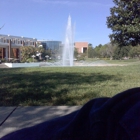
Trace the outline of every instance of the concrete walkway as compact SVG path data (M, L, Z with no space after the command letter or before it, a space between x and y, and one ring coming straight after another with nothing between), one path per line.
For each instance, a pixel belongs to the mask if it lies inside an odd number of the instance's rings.
M9 67L2 63L0 64L0 68L9 68Z
M16 130L18 130L27 127L33 126L42 122L58 117L68 114L81 108L81 106L39 106L35 107L31 106L32 107L0 107L0 138Z

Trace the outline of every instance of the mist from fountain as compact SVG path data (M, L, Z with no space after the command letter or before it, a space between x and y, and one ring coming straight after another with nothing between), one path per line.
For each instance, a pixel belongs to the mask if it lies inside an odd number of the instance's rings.
M66 32L64 44L62 58L62 65L65 66L73 66L73 62L74 52L74 33L71 21L71 17L69 14L68 21L66 29Z

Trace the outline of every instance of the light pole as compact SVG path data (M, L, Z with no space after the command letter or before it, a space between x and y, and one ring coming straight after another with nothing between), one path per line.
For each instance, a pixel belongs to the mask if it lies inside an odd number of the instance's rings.
M48 62L49 55L44 56L46 57L46 58Z

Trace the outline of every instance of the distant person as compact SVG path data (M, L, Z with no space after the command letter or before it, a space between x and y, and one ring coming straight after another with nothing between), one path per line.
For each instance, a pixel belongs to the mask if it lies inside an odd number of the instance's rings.
M23 129L12 133L8 135L3 137L1 140L140 140L140 88L132 88L134 89L130 89L118 94L111 98L100 98L94 99L85 104L81 109L70 114L65 116L54 119L50 121L47 121L32 127Z

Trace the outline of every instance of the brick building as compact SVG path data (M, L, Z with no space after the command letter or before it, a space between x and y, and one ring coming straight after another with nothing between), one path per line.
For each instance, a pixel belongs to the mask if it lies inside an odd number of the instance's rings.
M76 50L77 48L78 53L83 53L87 52L88 48L88 42L76 42L74 43L75 45Z

